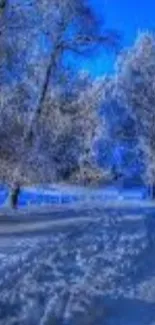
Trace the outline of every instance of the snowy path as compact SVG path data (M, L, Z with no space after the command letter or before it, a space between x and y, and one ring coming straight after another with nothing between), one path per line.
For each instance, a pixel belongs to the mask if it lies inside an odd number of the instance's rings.
M92 217L82 216L83 217L75 218L70 218L54 220L44 221L25 222L15 223L10 222L12 223L6 222L8 223L2 223L0 229L0 236L10 235L17 234L23 235L25 233L30 233L36 235L36 232L48 232L53 230L56 228L68 227L68 226L81 224L93 222L91 223L94 223L98 221Z
M25 233L21 236L11 235L0 236L0 325L99 325L155 325L155 263L154 259L155 253L155 223L154 218L143 213L125 213L121 211L102 212L98 209L93 209L86 214L76 210L77 222L71 211L64 221L45 221L53 224L59 222L59 227L51 228L41 234L36 231L33 235ZM12 227L17 226L13 223Z

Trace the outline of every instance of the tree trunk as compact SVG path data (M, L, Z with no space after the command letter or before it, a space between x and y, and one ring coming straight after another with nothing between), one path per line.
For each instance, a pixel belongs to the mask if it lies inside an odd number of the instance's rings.
M46 71L44 81L42 87L40 96L38 104L36 109L33 114L33 118L32 119L29 127L25 136L25 138L24 140L29 143L30 146L32 146L32 144L34 136L34 123L37 122L41 114L43 106L44 100L45 100L49 85L51 76L52 74L52 69L53 71L56 69L59 59L61 55L61 46L60 48L57 46L54 51L54 54L53 51L50 55L50 57L48 65Z
M19 183L15 183L17 184L14 184L10 190L9 201L9 205L12 209L16 209L18 206L18 202L21 189L21 187Z
M149 184L149 196L151 200L155 200L155 186L152 182L152 184Z

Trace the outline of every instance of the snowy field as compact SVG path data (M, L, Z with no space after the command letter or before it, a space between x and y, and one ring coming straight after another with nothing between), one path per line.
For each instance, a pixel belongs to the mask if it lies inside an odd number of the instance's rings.
M111 212L104 212L100 209L93 208L88 211L77 211L76 215L71 211L65 211L66 223L60 221L65 219L62 211L59 216L60 222L49 229L44 231L24 232L14 235L8 234L0 237L0 325L131 325L155 325L155 221L154 217L155 213L122 211L112 209Z

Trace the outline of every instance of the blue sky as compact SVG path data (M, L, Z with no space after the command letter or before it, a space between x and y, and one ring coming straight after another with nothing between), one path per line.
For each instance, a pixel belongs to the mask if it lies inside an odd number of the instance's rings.
M103 13L105 18L106 26L110 28L114 28L122 33L123 39L123 45L124 47L132 45L136 37L138 31L144 31L146 30L155 31L155 0L92 0L93 5L95 10L101 15ZM84 66L85 68L90 70L95 75L99 75L105 72L113 72L114 55L109 54L98 57L92 62L88 60L87 61Z

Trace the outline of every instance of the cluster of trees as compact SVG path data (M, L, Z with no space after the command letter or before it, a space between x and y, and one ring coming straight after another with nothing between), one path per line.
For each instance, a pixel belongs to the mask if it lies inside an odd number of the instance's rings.
M115 102L115 117L117 118L118 109L123 108L122 114L120 115L119 122L115 124L115 126L109 134L114 135L116 139L122 140L122 137L129 139L131 137L136 140L133 149L133 160L132 164L134 164L135 159L139 158L139 166L142 166L140 175L143 182L150 187L151 194L152 198L154 195L155 173L155 35L147 32L145 33L141 33L137 38L134 45L120 54L116 62L116 72L109 80L107 83L107 97L106 102L110 100L110 104ZM130 132L128 132L127 121L131 120ZM110 109L111 105L108 106Z
M80 56L93 55L98 48L104 48L116 49L119 42L119 36L114 31L107 31L97 19L89 3L82 0L60 0L38 0L25 1L19 0L10 1L4 0L0 2L0 180L13 188L13 198L22 184L57 182L64 181L83 184L102 182L124 177L122 165L118 167L112 161L106 170L98 166L96 156L97 144L102 137L102 155L104 160L110 149L114 157L118 147L128 146L125 156L126 171L140 164L146 167L141 173L141 178L153 188L155 180L155 160L154 156L155 146L155 112L154 108L155 100L155 35L148 33L140 34L133 47L122 51L117 58L115 72L111 77L103 76L94 80L89 74L78 70L78 65L74 66Z
M0 177L1 181L10 185L14 189L11 197L15 200L21 184L25 184L68 181L84 183L104 179L104 172L96 164L94 148L94 143L100 135L104 133L104 128L99 118L98 111L103 96L102 89L102 80L93 80L89 75L79 72L77 68L67 64L70 55L75 61L79 55L87 56L94 53L97 47L110 48L116 48L118 37L114 32L103 29L97 20L92 9L86 1L80 0L53 0L49 1L43 0L34 0L28 1L16 0L12 2L5 0L0 3L1 10L0 15ZM106 171L106 179L110 175Z

